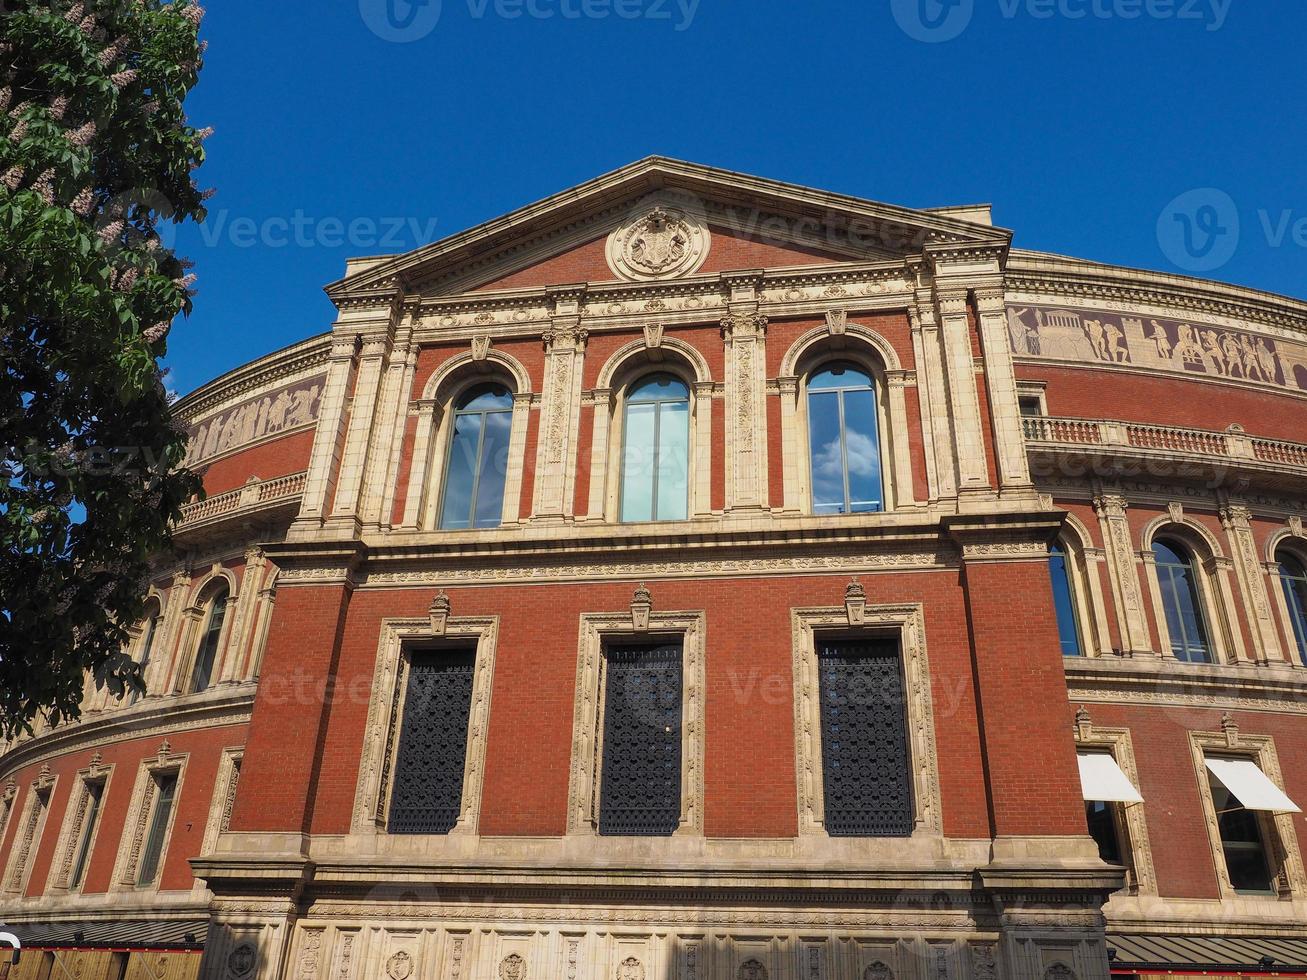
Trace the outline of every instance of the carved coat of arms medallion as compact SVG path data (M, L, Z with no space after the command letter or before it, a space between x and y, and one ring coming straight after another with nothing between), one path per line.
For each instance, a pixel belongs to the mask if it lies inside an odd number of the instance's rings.
M407 980L413 974L413 963L410 954L402 950L393 954L386 962L386 973L393 980Z
M645 971L643 966L638 958L632 956L625 959L619 964L616 975L617 980L645 980Z
M740 966L737 972L737 980L769 980L768 972L765 966L757 959L750 959L743 962Z
M513 953L503 958L499 964L498 973L500 980L526 980L527 973L526 962L519 954Z
M656 201L637 208L626 222L610 235L607 245L607 257L610 266L617 275L628 280L648 280L669 278L689 274L697 270L706 257L711 236L706 225L689 207L682 207L671 201Z
M248 943L242 943L234 948L229 955L227 961L228 968L231 975L238 978L244 977L252 971L255 961L255 952L253 946Z

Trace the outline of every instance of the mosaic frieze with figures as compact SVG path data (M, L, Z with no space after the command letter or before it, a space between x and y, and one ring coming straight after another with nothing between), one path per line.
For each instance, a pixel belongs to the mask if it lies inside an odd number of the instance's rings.
M211 416L188 428L189 444L185 463L192 465L271 435L297 428L316 421L326 375L318 375L261 395Z
M1056 307L1009 305L1006 325L1014 354L1080 362L1127 364L1142 368L1207 375L1307 390L1307 344L1300 344L1218 326L1130 314Z

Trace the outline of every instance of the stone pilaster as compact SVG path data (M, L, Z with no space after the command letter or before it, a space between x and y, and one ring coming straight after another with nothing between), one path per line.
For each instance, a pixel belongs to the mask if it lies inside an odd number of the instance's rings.
M758 310L758 289L760 277L742 276L730 282L731 296L727 314L720 323L725 347L725 432L726 462L725 509L727 513L765 510L768 504L765 389L766 377L766 355L765 338L768 320Z
M918 294L916 305L908 307L918 371L917 375L928 483L928 496L932 500L957 496L957 478L952 449L953 440L940 341L938 320L927 290Z
M339 468L333 505L330 512L332 523L357 525L369 450L372 446L382 379L392 344L387 336L373 335L362 340L344 447Z
M989 489L987 459L980 411L974 352L971 343L966 290L962 288L936 286L935 301L939 316L944 367L954 439L953 454L958 476L959 495Z
M580 303L584 292L582 288L561 287L551 291L554 307L551 327L543 336L546 352L544 386L542 396L540 433L538 440L532 515L534 520L561 520L571 515L573 510L571 489L574 484L575 433L579 423L582 375L587 332L580 327Z
M344 440L349 396L354 384L357 346L354 338L342 334L333 338L326 381L298 520L311 528L317 526L326 514L328 493L340 459L340 451Z
M1143 599L1132 540L1132 534L1126 514L1127 502L1121 494L1108 492L1095 495L1094 508L1099 520L1120 635L1123 653L1136 656L1151 656L1153 652L1144 608Z
M1004 489L1027 488L1032 485L1022 429L1015 374L1005 316L1005 296L1002 282L975 289L985 367L988 401L993 423L995 450L1000 486Z
M1283 660L1283 655L1267 589L1262 564L1258 557L1256 544L1251 524L1251 511L1244 505L1227 502L1220 509L1220 519L1231 545L1234 568L1240 591L1246 601L1243 606L1247 612L1256 660L1262 664Z
M416 360L416 352L408 341L413 331L411 322L405 329L405 336L392 350L382 377L372 441L368 449L362 502L359 510L361 522L375 530L389 523L392 510L399 459L401 455L408 402Z

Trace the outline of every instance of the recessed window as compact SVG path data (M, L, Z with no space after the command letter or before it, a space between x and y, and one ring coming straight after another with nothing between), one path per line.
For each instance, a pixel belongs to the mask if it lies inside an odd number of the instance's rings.
M1061 651L1064 656L1080 656L1084 653L1073 581L1068 563L1070 559L1063 544L1059 542L1050 547L1049 566Z
M1022 416L1031 418L1043 416L1044 413L1042 399L1036 395L1023 395L1018 398L1019 411Z
M1178 542L1158 540L1153 546L1157 575L1161 591L1161 601L1165 614L1173 655L1179 660L1191 662L1211 662L1209 632L1202 612L1196 563L1191 552Z
M140 647L141 653L138 661L143 681L152 656L162 617L158 610L157 606L152 606L143 623L143 634ZM141 696L141 692L131 687L128 693L128 705L135 704Z
M1288 609L1293 636L1302 662L1307 665L1307 566L1295 555L1283 549L1277 553L1280 580Z
M151 777L155 780L154 802L152 806L144 845L137 874L137 886L142 887L154 884L159 875L166 841L171 821L177 786L177 773L159 773Z
M474 387L460 399L454 413L439 526L444 529L494 528L501 524L511 428L513 402L511 393L503 385L491 384Z
M813 512L817 514L844 514L882 511L884 500L876 394L870 374L850 364L832 364L815 371L807 383L807 399Z
M85 784L86 799L85 812L77 841L75 854L69 877L69 888L77 888L82 884L89 859L93 840L100 812L104 784L99 782L90 782Z
M191 692L196 693L206 690L210 685L219 650L219 646L228 604L229 593L224 583L209 601L205 627L197 653L192 678Z
M1113 864L1125 864L1117 824L1117 818L1114 804L1108 801L1096 801L1085 802L1087 823L1090 835L1097 845L1100 857L1103 861Z
M1213 774L1209 773L1209 784L1214 808L1216 812L1221 844L1231 885L1236 891L1263 894L1272 894L1272 876L1267 857L1267 849L1258 813L1245 807Z
M913 813L904 692L898 643L890 639L826 640L817 639L825 827L830 836L873 837L908 837L913 830Z
M683 648L679 642L656 645L626 645L609 647L605 653L605 682L603 692L602 756L598 832L605 835L666 836L677 830L681 815Z
M689 462L689 390L685 383L669 375L653 375L633 384L625 399L621 483L620 519L625 522L685 520L688 512Z
M475 668L476 650L414 651L410 660L387 830L395 834L447 834L456 826L461 810L466 759L468 727Z

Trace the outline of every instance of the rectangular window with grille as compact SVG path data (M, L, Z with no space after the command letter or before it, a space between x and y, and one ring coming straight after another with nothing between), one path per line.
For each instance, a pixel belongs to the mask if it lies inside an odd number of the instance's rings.
M898 643L892 639L826 640L817 639L820 690L825 826L831 836L862 837L907 837L913 829L913 808L903 680Z
M467 747L468 727L476 658L475 650L415 651L411 657L388 821L388 832L398 834L447 834L455 827L461 811Z
M602 835L666 836L676 832L681 816L683 660L681 642L650 646L624 645L606 649L598 830Z

